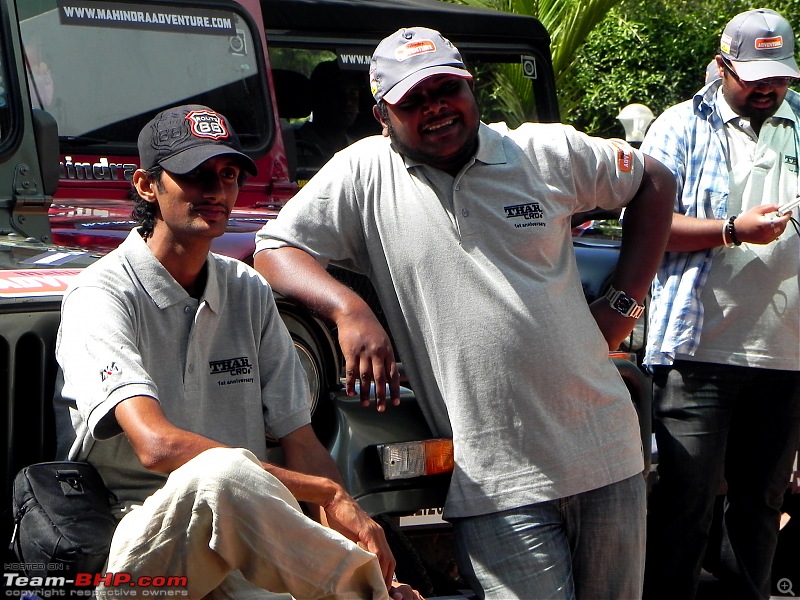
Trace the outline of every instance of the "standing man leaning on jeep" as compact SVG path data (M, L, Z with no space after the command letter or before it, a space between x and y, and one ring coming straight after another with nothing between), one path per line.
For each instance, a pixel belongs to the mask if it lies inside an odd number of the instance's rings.
M256 165L241 150L237 136L225 117L204 106L188 105L162 111L142 129L139 138L141 168L135 171L132 184L137 197L134 215L141 223L118 248L82 272L64 296L56 353L62 372L56 394L59 455L92 463L120 502L114 507L122 517L113 537L107 570L141 576L186 577L189 598L273 597L265 592L288 592L298 598L369 598L420 599L409 587L392 582L394 561L382 531L346 493L332 459L310 428L309 389L291 339L278 313L270 289L259 275L240 262L210 253L211 241L223 234L246 173L256 174ZM285 452L287 469L266 462L266 433L277 435ZM321 505L333 530L316 523L302 513L297 501Z
M798 127L800 96L787 87L800 76L794 56L794 35L788 22L773 10L759 9L738 14L725 26L716 60L719 78L702 88L692 99L666 110L652 125L641 148L666 164L679 184L667 255L654 280L646 358L654 376L654 412L659 464L659 481L653 490L648 518L647 598L688 599L695 597L712 519L713 504L723 478L727 484L720 576L728 585L730 598L769 598L770 569L777 541L781 505L800 435L800 306L798 299L800 244L796 227L790 227L790 216L775 211L798 196Z
M372 56L370 78L383 135L367 138L338 153L258 235L255 264L278 292L300 301L336 325L346 364L346 387L352 395L359 379L362 404L369 405L370 384L375 383L377 410L399 401L398 371L390 339L364 301L325 272L329 262L369 275L375 286L411 382L435 435L453 437L456 464L444 512L456 534L459 572L482 598L639 598L644 557L645 497L641 443L636 414L625 385L607 356L631 331L666 242L675 183L666 168L623 143L588 137L560 124L524 124L517 129L480 123L472 79L457 49L436 31L412 26L383 39ZM619 293L586 306L571 245L570 214L598 207L613 208L628 205L623 247L612 283Z

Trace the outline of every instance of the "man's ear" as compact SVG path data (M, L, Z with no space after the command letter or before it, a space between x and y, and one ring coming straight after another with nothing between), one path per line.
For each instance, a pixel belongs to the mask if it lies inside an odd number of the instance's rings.
M380 110L377 104L372 107L373 109L373 114L376 119L381 125L382 130L381 132L384 137L389 137L388 128L384 120Z
M725 68L723 59L721 55L717 54L715 57L715 59L717 66L719 76L722 80L725 74Z
M137 193L145 200L149 202L156 202L155 188L157 187L157 182L149 176L146 170L142 169L138 169L133 173L132 184Z

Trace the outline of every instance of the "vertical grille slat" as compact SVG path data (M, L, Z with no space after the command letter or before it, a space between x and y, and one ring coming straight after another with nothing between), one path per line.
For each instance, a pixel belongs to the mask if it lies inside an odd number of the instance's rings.
M52 402L56 371L56 363L54 354L55 342L60 315L58 303L48 303L39 307L42 311L20 312L8 312L0 314L0 398L3 408L0 414L0 426L5 433L6 442L0 462L3 470L4 488L0 539L9 540L12 526L11 497L13 478L21 468L35 462L53 459L55 451L55 431Z

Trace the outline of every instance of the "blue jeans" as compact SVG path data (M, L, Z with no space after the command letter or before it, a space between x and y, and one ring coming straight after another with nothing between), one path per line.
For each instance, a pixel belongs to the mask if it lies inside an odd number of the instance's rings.
M480 598L541 600L548 599L599 599L632 600L641 598L645 540L645 480L638 474L621 482L563 499L534 504L506 511L453 520L456 545L455 551L460 574Z
M712 519L713 505L724 478L727 490L718 576L725 582L730 598L768 598L770 590L770 569L776 546L782 498L788 484L800 433L800 373L677 360L673 366L654 369L654 427L658 449L658 482L652 492L649 505L645 597L690 600L695 597Z

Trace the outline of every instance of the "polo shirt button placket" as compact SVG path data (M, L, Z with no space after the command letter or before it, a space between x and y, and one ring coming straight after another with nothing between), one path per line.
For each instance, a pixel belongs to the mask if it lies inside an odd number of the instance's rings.
M465 217L465 218L470 216L470 212L468 209L464 208L461 212L462 216Z

